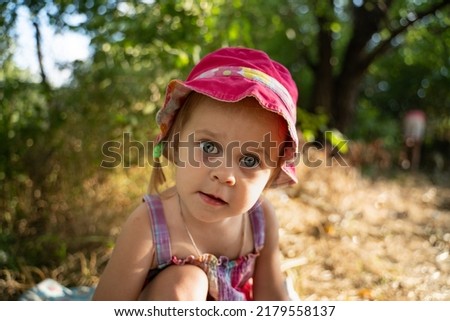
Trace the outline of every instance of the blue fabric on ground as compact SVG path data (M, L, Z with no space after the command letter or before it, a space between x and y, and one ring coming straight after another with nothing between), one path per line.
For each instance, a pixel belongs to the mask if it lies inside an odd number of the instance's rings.
M68 288L62 285L56 281L52 279L45 279L32 288L27 291L20 296L18 300L21 301L90 301L94 293L95 289L94 287L82 286Z

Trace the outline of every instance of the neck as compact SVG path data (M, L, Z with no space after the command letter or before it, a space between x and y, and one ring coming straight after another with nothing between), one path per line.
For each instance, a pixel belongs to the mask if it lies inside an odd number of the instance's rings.
M247 218L245 214L235 216L222 220L219 222L205 223L197 220L190 216L186 217L180 198L179 199L180 215L188 238L197 256L201 256L204 252L209 252L217 256L222 255L222 251L212 251L208 249L205 250L204 243L209 245L217 243L213 241L209 242L208 240L218 240L217 236L219 235L233 241L221 243L219 248L230 248L232 253L235 252L236 254L229 257L241 257L245 243L247 224ZM230 226L233 226L232 231L232 235L227 235L230 231ZM216 246L208 247L209 248L216 248ZM204 228L206 224L208 228ZM226 250L228 254L230 251Z

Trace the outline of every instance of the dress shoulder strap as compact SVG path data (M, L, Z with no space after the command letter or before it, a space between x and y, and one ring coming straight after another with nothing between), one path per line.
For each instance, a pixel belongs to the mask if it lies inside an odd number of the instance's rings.
M265 237L265 226L264 213L261 204L261 202L257 202L249 211L249 216L253 231L254 246L256 251L260 251L264 245Z
M148 207L154 243L158 268L162 268L166 266L170 262L172 257L171 252L170 237L166 222L163 208L161 200L158 195L145 195L143 200L147 205Z

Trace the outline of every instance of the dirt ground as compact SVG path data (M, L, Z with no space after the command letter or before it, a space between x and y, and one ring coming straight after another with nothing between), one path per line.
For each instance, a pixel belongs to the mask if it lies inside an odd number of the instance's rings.
M300 299L305 300L450 300L450 186L438 186L431 183L429 178L417 173L401 173L395 179L379 178L373 180L362 176L357 168L335 165L315 168L299 166L300 183L296 187L270 191L267 196L277 205L280 221L280 243L285 260L283 266L289 276Z
M280 245L283 256L283 268L300 300L450 300L450 180L439 174L441 184L433 184L430 179L422 174L397 173L395 178L385 178L379 174L375 180L363 176L356 167L335 165L327 167L324 155L318 154L314 158L323 160L323 166L313 168L300 164L298 168L299 184L292 187L267 191L267 196L276 207L280 222ZM54 269L43 267L25 267L20 271L0 270L0 299L13 300L24 291L45 278L52 278L67 286L82 285L95 286L112 250L103 248L92 251L70 254L64 264ZM95 178L86 183L86 195L90 195L90 202L82 201L80 213L91 213L76 220L77 227L84 232L97 225L108 229L111 240L115 238L133 199L139 200L140 189L130 196L130 186L136 186L135 177L144 175L139 171L133 176L122 175L107 182L100 183ZM109 206L110 211L105 211L105 206Z

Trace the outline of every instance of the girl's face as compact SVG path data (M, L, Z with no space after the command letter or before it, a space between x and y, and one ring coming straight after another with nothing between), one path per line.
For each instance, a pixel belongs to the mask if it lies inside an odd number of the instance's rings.
M235 103L229 103L217 101L207 97L203 97L197 101L180 133L178 151L174 159L176 166L176 186L180 199L183 213L202 222L218 222L226 218L242 214L248 211L257 201L272 176L278 173L279 160L281 147L287 132L285 123L279 115L265 110L251 97Z

